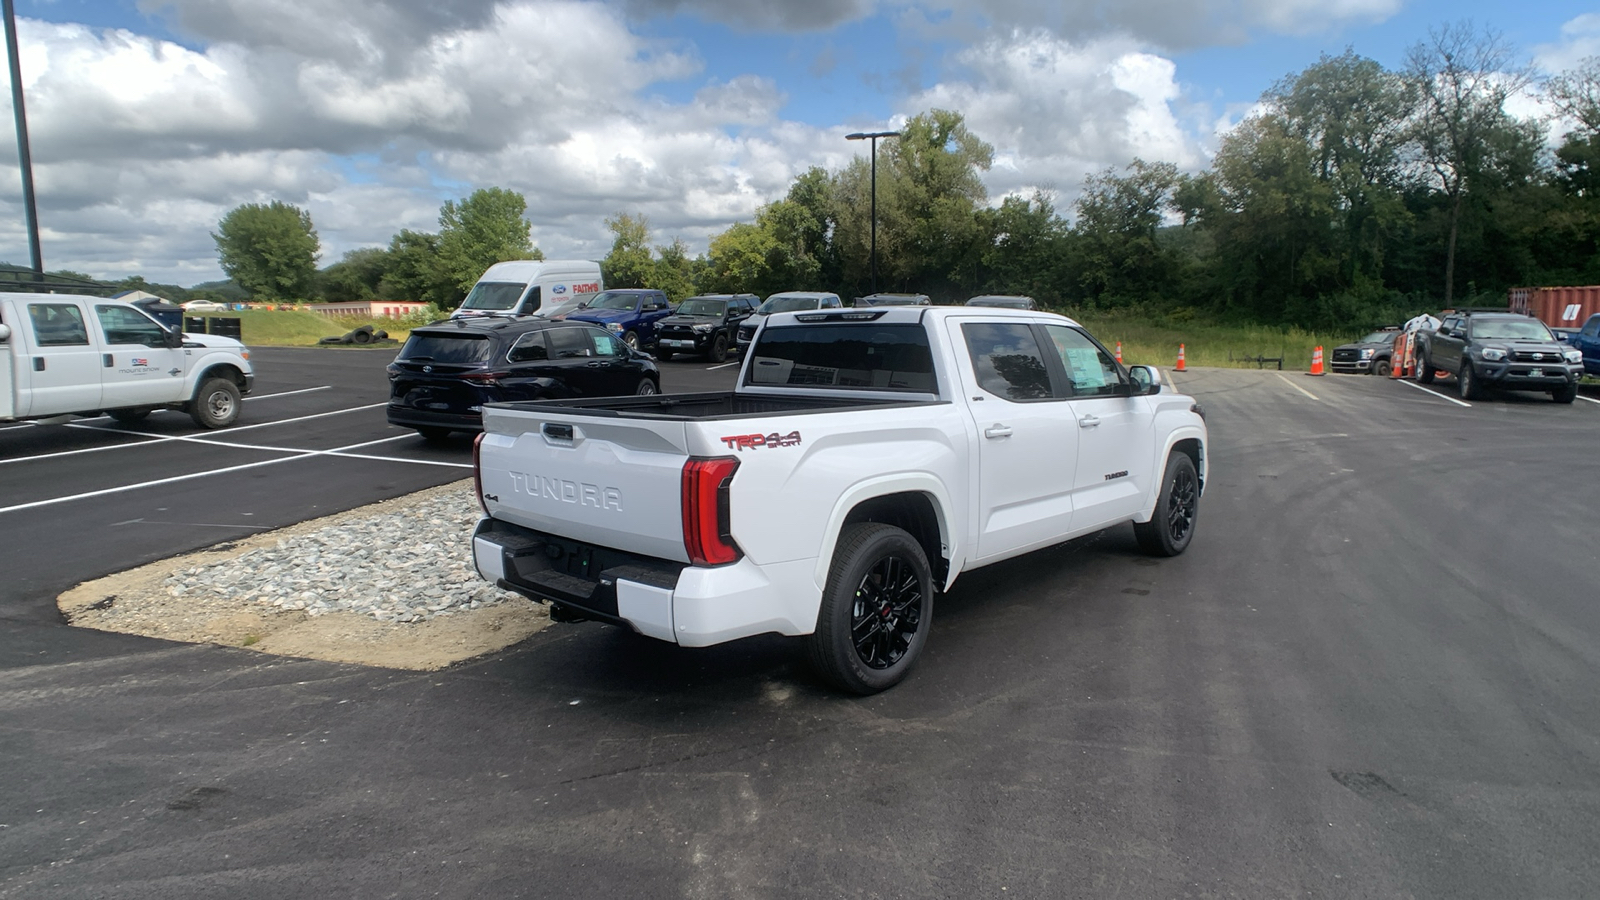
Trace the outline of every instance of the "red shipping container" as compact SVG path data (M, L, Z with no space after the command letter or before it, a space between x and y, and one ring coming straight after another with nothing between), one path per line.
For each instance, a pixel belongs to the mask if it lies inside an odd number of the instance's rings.
M1514 288L1509 291L1509 306L1512 311L1530 313L1551 327L1568 328L1580 328L1592 314L1600 313L1600 286L1574 286L1570 287L1548 287Z

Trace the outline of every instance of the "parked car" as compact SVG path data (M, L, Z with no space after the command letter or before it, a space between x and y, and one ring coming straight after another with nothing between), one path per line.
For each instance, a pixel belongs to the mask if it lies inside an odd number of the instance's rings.
M658 339L657 324L672 313L668 299L662 291L651 289L611 289L597 294L581 308L565 314L567 320L591 322L612 331L631 347L649 349L654 347Z
M925 306L930 305L930 297L925 294L903 293L876 293L856 298L853 305L857 307L892 306Z
M748 347L761 323L769 315L781 312L793 312L822 309L835 309L844 307L838 295L830 292L815 292L793 291L772 294L756 309L755 314L746 319L739 327L737 337L737 348L741 353Z
M980 295L968 299L964 305L972 307L1003 308L1030 310L1038 309L1036 302L1030 297L1022 295Z
M599 263L587 260L518 260L496 263L489 266L454 313L454 317L527 315L539 312L545 304L556 304L569 299L588 300L603 289L603 282Z
M610 332L590 323L555 321L539 317L493 318L456 319L414 329L387 371L391 387L387 413L389 423L414 429L431 442L444 439L453 431L481 431L481 414L484 403L514 400L558 399L658 393L660 384L656 363L647 354L630 347Z
M739 325L754 313L759 300L753 293L692 296L681 303L674 314L663 319L658 324L659 336L654 356L663 361L672 359L676 353L702 353L712 362L722 363L735 342Z
M1566 343L1579 351L1585 371L1591 375L1600 376L1600 313L1596 313L1588 318L1581 328L1567 335Z
M1579 380L1583 373L1583 352L1558 341L1543 322L1528 315L1498 311L1456 310L1445 317L1436 331L1419 331L1416 336L1417 381L1430 384L1440 371L1455 374L1462 400L1481 399L1485 387L1549 392L1556 402L1570 404L1576 399Z
M766 633L807 636L810 658L824 677L846 691L865 694L886 689L904 677L928 642L937 597L963 573L1130 521L1139 546L1155 556L1176 556L1190 546L1208 473L1207 427L1195 401L1165 385L1151 367L1124 367L1074 321L1054 314L946 307L774 314L760 330L732 392L488 405L476 460L477 490L485 514L474 531L471 554L481 578L546 603L556 621L599 620L682 646L706 646Z
M1390 374L1396 338L1402 333L1398 328L1389 328L1369 333L1357 341L1335 347L1331 355L1331 367L1336 372L1351 374L1369 373L1384 377Z
M0 293L0 422L71 415L91 415L103 411L119 424L135 424L157 409L185 410L199 426L212 429L233 425L254 382L249 350L239 340L215 335L185 333L163 325L131 303L113 299L66 294Z
M218 312L227 310L228 306L225 304L204 300L191 300L180 305L185 312Z

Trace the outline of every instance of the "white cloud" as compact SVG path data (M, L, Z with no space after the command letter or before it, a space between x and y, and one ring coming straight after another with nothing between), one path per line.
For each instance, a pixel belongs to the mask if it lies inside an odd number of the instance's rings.
M1585 57L1600 56L1600 13L1586 13L1564 23L1561 28L1561 40L1536 47L1534 51L1534 63L1545 71L1553 74L1575 68Z

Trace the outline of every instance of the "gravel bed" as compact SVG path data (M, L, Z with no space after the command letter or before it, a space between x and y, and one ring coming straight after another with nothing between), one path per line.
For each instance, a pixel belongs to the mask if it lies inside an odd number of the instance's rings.
M181 569L161 583L168 596L198 601L239 599L316 616L341 610L369 616L381 622L414 623L519 599L479 578L472 565L470 536L479 512L469 489L455 489L367 515L349 517L312 532L277 539L275 546L253 548L235 557Z

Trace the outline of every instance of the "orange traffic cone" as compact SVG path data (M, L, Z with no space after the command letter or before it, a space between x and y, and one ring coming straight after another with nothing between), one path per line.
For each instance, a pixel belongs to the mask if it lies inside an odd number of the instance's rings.
M1180 344L1178 355L1175 367L1175 371L1186 371L1185 358L1185 344Z
M1411 343L1410 334L1403 334L1395 341L1395 348L1391 356L1390 375L1391 379L1399 379L1408 374L1410 365Z
M1314 349L1312 359L1311 368L1308 374L1315 376L1319 376L1324 375L1323 354L1323 348L1319 346Z
M1115 358L1119 364L1123 362L1122 347L1120 341L1116 343Z

